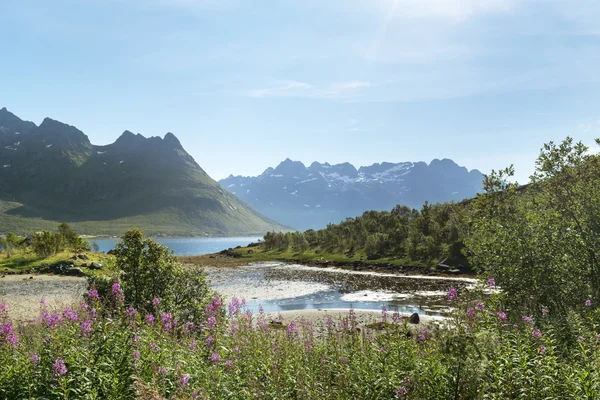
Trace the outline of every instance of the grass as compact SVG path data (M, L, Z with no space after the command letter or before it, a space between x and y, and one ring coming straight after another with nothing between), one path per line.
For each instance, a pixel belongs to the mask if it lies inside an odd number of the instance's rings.
M351 265L362 260L365 265L380 266L391 266L400 268L425 269L433 266L436 264L412 260L409 258L384 258L373 260L366 260L366 254L356 253L350 256L342 254L335 254L322 251L316 252L313 250L303 251L295 251L290 248L286 250L267 250L262 246L255 246L253 247L245 247L231 250L238 255L234 257L223 255L207 255L180 257L180 262L202 266L236 266L248 264L250 262L263 262L274 261L308 263L316 263L331 262L341 264Z
M81 268L87 275L95 275L101 273L102 270L94 270L83 266L83 264L88 264L94 262L102 264L104 270L110 269L114 262L114 257L103 253L97 253L89 251L83 252L76 252L68 251L60 252L55 255L45 258L39 258L29 249L14 249L10 258L8 258L5 251L0 251L0 272L7 273L26 273L36 270L38 271L43 268L60 262L73 261L76 267ZM77 254L84 254L88 256L89 260L72 260L73 256Z
M195 212L188 212L172 207L129 215L117 218L110 218L81 220L66 216L62 219L54 213L53 219L13 214L22 204L0 200L0 233L14 232L21 235L27 235L42 230L55 230L58 224L67 221L77 232L92 236L119 236L132 227L141 228L148 236L191 237L220 236L254 236L261 235L270 230L280 230L284 228L275 222L264 218L252 210L240 207L224 213L213 210L199 210Z

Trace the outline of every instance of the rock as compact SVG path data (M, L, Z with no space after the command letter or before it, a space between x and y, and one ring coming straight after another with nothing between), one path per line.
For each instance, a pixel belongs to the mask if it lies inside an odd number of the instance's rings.
M441 271L448 271L452 268L451 267L445 264L439 263L437 265L437 269Z
M34 278L35 277L31 276L30 275L29 280L33 280Z
M110 249L112 250L109 250L106 254L110 255L114 255L116 253L115 249Z
M81 260L89 260L89 257L85 254L80 254L76 256Z
M77 260L78 259L78 255L75 255L70 258L73 260Z
M253 250L249 250L248 249L247 254L252 254L255 252Z
M418 313L413 313L409 318L409 322L412 324L419 324L420 322L420 318Z
M459 274L462 272L458 269L451 269L447 271L447 273L454 274Z
M72 276L85 276L85 274L82 269L75 267L77 268L71 268L66 271L65 275Z
M91 262L88 267L89 269L98 270L102 268L102 264L97 263L95 262Z
M433 267L430 267L429 269L429 273L435 273L436 271L437 270Z

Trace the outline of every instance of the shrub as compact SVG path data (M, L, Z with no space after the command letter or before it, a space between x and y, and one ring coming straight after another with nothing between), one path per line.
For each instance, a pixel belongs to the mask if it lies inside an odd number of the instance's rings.
M122 286L125 302L139 310L151 311L156 307L151 303L154 298L159 299L161 308L170 310L180 318L198 322L202 317L209 297L212 293L206 281L206 277L202 269L182 266L172 252L166 247L149 238L145 238L143 231L136 229L131 229L123 235L121 242L117 243L115 250L117 276L108 278L90 278L90 286L95 285L100 294L108 295L112 287L112 281L118 280Z

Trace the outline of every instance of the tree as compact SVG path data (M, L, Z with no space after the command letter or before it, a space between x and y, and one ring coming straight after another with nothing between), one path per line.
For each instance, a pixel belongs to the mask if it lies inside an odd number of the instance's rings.
M46 258L54 254L58 253L59 249L61 245L61 241L59 237L51 233L50 231L44 230L44 231L36 233L33 237L32 247L36 255L41 258Z
M6 255L7 258L11 258L13 254L14 249L19 246L19 237L15 234L11 232L9 232L6 236L5 238L0 238L0 246L4 248Z
M124 292L126 301L134 307L143 310L151 310L153 297L160 298L161 307L175 313L180 318L199 321L203 315L204 309L212 292L207 284L204 271L200 269L183 267L171 251L166 247L149 238L145 238L143 232L138 229L131 229L123 235L121 242L117 243L115 250L116 265L120 272L120 279Z
M540 312L544 306L563 314L580 306L589 298L596 305L600 300L600 264L600 158L587 152L587 148L581 143L574 144L570 137L558 145L551 142L544 146L536 163L536 170L529 187L520 187L515 183L508 183L514 172L512 168L486 176L484 183L486 193L476 198L470 217L470 231L465 242L470 261L488 276L493 276L504 292L504 303L517 312Z

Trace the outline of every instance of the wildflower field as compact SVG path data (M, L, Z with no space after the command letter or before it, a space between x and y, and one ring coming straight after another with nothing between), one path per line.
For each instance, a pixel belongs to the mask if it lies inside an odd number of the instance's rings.
M493 297L484 302L472 294L449 290L448 301L454 310L446 328L412 326L397 313L382 309L381 322L370 327L358 327L353 309L342 319L324 321L321 329L306 321L284 325L271 320L262 311L254 315L245 307L245 300L232 299L227 305L216 295L206 306L202 320L195 322L179 320L162 306L160 298L154 298L148 311L137 310L129 305L119 282L114 282L104 297L92 287L82 303L57 313L48 312L43 298L40 304L40 315L33 324L17 325L8 319L6 305L0 308L2 323L0 335L0 399L116 399L133 398L156 399L378 399L577 398L600 398L598 313L590 302L582 304L581 317L572 316L567 324L556 322L547 311L537 318L526 316L511 322Z

